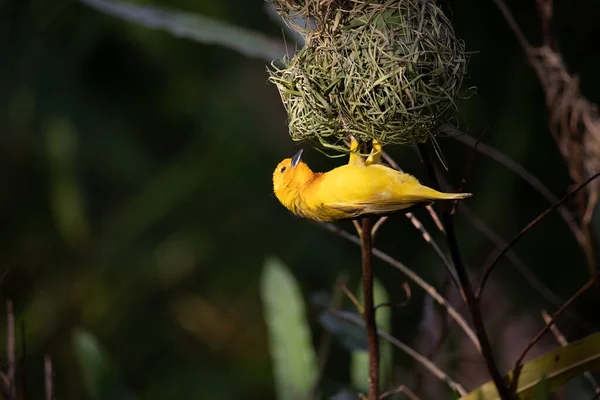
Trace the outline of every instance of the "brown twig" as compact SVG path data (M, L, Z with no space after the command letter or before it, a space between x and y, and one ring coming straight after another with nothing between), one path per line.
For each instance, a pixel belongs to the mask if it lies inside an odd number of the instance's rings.
M553 292L550 288L537 278L533 271L526 265L512 248L506 254L507 259L512 263L515 268L530 285L545 299L552 304L559 308L564 304L565 300ZM499 251L507 245L507 241L502 238L491 230L483 220L472 212L468 206L463 202L458 205L461 213L470 223L474 228L488 238L495 245L496 251ZM595 331L596 327L591 324L575 312L567 309L564 314L570 318L580 326L590 331ZM448 188L449 184L442 175L439 180ZM556 202L560 201L556 198ZM562 209L559 206L558 210Z
M372 264L372 252L371 221L369 217L364 217L362 220L361 235L362 263L363 294L364 310L363 316L365 321L369 351L369 371L368 394L369 400L377 400L379 395L379 346L375 316L374 304L373 287L374 282Z
M524 262L512 248L506 254L507 259L511 262L517 271L531 287L539 293L544 299L558 308L562 305L565 301L540 280L535 274ZM474 228L485 236L494 244L496 251L499 251L507 245L507 241L491 230L483 220L479 217L467 206L463 203L458 207L461 213L471 224ZM568 310L564 313L575 322L586 329L592 331L596 331L595 327L576 313Z
M421 354L416 351L412 348L381 329L377 330L379 336L397 348L422 365L436 377L447 384L449 388L456 392L461 396L465 396L467 393L463 386L453 380L450 376L431 361ZM364 320L357 315L353 313L344 312L339 310L329 308L328 311L333 315L341 319L355 324L359 326L364 326Z
M538 9L538 13L540 14L542 22L542 33L545 46L552 48L554 47L553 38L551 32L551 25L550 23L552 18L553 8L552 0L536 0L536 5Z
M354 294L349 290L345 284L341 286L342 293L343 292L355 307L358 313L362 315L364 315L364 309Z
M441 249L420 221L411 213L406 213L406 217L410 220L413 225L421 234L426 243L432 246L432 247L442 262L456 288L460 291L460 286L458 281L453 267L448 259Z
M534 273L522 260L512 248L506 254L507 259L512 263L515 268L530 285L545 299L554 305L558 308L564 304L565 300L558 296L546 285L537 278ZM473 212L464 202L459 202L459 209L461 213L470 223L474 228L485 236L495 245L496 251L499 251L507 245L507 241L491 230L484 221ZM559 201L537 178L518 164L502 153L498 152L496 155L507 158L504 160L498 159L498 161L509 169L513 171L536 189L552 204ZM586 329L594 332L597 328L591 324L576 313L568 310L564 313L570 318ZM570 228L572 227L579 232L581 237L585 240L570 211L563 204L557 210L557 212L565 211L567 218L564 218ZM468 140L464 143L468 145L475 143L475 139L466 134L460 134ZM441 183L447 187L451 186L443 176L439 176ZM498 151L490 147L489 157L496 159L493 152ZM478 149L485 149L487 145L481 143ZM521 177L521 173L526 174Z
M518 240L522 238L526 233L546 216L556 209L568 199L575 194L584 188L591 182L600 175L600 172L597 172L560 200L540 214L519 232L504 248L488 266L484 268L485 272L480 286L477 293L477 298L481 298L485 285L494 268L502 257L506 254L508 250L512 248Z
M475 157L479 146L483 137L487 131L487 128L482 131L480 135L476 140L471 153L470 158L465 167L465 169L459 185L457 191L459 193L463 192L464 186L467 181L467 177L471 175L472 169L475 161ZM450 214L454 215L456 211L459 204L462 203L460 200L455 200L451 209Z
M54 375L51 357L47 354L44 359L44 364L45 386L45 396L46 400L54 400Z
M402 272L420 287L443 308L453 320L457 323L479 352L481 351L477 336L462 315L451 305L449 301L442 296L434 287L430 285L417 274L402 263L377 248L372 248L372 255ZM360 246L362 241L359 238L332 224L318 224L318 225L342 238Z
M378 219L374 225L371 231L371 235L374 241L375 236L380 227L388 220L388 216L383 216Z
M390 396L400 394L405 394L408 399L413 400L420 400L420 398L413 392L407 387L405 385L401 385L395 389L387 391L380 396L380 399L382 400Z
M0 371L0 395L2 395L2 398L6 400L11 400L13 399L12 394L10 390L10 387L7 374L4 374L6 373Z
M442 204L442 222L446 232L447 240L451 255L461 288L462 293L465 299L474 324L475 331L479 340L481 347L481 352L484 358L499 395L502 400L509 400L513 397L501 374L495 361L491 345L488 338L478 302L472 287L465 267L462 261L454 228L453 218L447 205ZM418 146L429 177L435 189L440 191L440 186L435 171L428 148L423 144L419 144Z
M360 237L362 237L362 229L361 225L357 220L353 219L352 222L357 232L357 235Z
M503 15L509 27L513 32L519 43L525 52L528 54L531 48L531 46L517 23L506 5L503 0L493 0L496 5L500 11Z
M520 373L523 366L522 363L527 354L534 346L550 329L554 324L559 316L579 297L589 289L596 283L597 278L593 277L572 296L552 317L546 324L542 330L532 339L523 351L515 363L513 371L513 377L511 383L511 390L515 393Z
M400 308L404 307L408 304L409 304L412 296L410 287L408 283L404 282L402 285L406 298L403 302L397 303L399 302L386 302L377 304L374 308L376 310L382 307L389 307Z

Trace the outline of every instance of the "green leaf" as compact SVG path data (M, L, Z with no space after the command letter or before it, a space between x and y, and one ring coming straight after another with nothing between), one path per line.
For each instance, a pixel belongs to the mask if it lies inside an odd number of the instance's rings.
M521 400L536 399L536 394L553 392L565 384L571 379L582 374L587 371L594 371L600 369L600 331L578 341L571 343L565 347L560 348L547 353L525 364L519 377L517 392ZM461 398L461 400L492 400L499 399L494 383L489 381L474 391ZM538 386L545 386L539 390ZM512 378L512 372L508 378Z
M114 366L99 344L96 338L90 333L84 330L76 330L73 337L75 353L82 369L83 378L91 398L98 399L130 400L136 398L133 394L131 390L127 388Z
M369 355L368 350L355 350L352 352L351 365L351 380L355 388L365 391L368 389L369 365ZM389 380L392 368L392 345L388 342L380 340L380 375L382 381ZM387 332L391 331L391 307L381 307L376 310L376 320L377 328ZM374 279L374 303L375 305L389 302L389 297L385 288L377 279ZM357 298L360 303L364 305L364 300L362 286L362 281L360 281L357 293Z
M545 376L543 376L540 382L535 388L535 399L538 400L545 400L549 399L550 391L548 381Z
M273 364L278 400L294 400L311 398L312 389L316 381L318 368L316 355L313 346L309 326L306 318L303 297L296 281L282 262L274 258L269 258L265 263L261 283L261 294L264 306L264 312L269 334L269 348Z
M282 40L271 38L263 34L210 18L202 15L148 6L143 6L106 0L80 0L83 4L109 15L153 29L165 30L174 36L190 39L201 43L219 45L236 51L249 57L263 59L270 62L275 59L281 58L286 52L285 47Z

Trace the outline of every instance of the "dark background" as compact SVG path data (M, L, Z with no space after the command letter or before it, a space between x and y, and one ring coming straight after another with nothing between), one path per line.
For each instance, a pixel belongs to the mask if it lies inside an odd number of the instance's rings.
M53 356L58 399L80 399L88 396L73 346L73 333L82 328L95 335L126 385L142 399L178 398L261 399L275 396L258 283L265 256L276 255L290 267L306 295L322 290L330 291L339 271L346 271L354 288L360 271L359 249L309 222L291 216L272 195L271 174L277 163L298 150L287 134L286 117L275 87L267 82L266 62L247 58L227 49L196 43L107 16L74 1L0 1L0 269L0 298L13 300L19 336L26 342L25 372L30 398L42 398L44 354ZM565 165L548 130L544 94L523 53L492 1L453 1L447 3L456 32L473 53L465 86L477 86L477 94L460 103L460 129L500 149L532 172L560 198L572 184ZM465 189L476 195L466 203L501 236L508 239L549 205L538 193L501 165L478 154L469 168L472 151L452 138L439 138L450 166L449 179L455 186L470 167ZM522 344L542 326L539 309L556 310L541 298L508 262L502 262L485 306L503 371L508 368L520 346L507 345L503 337L509 329ZM553 214L536 227L515 248L541 281L563 298L572 295L589 277L582 252L558 215ZM580 76L582 90L591 102L600 102L600 45L599 4L589 1L556 1L554 31L570 70ZM447 272L407 219L397 214L382 227L376 243L437 286L443 284ZM206 15L281 38L281 27L267 16L262 0L192 1L152 2ZM414 286L410 305L394 311L394 335L415 344L423 320L423 293ZM494 246L458 215L458 235L465 259L475 272ZM325 384L333 389L348 384L348 354L335 342L325 375ZM508 2L534 45L541 41L535 1ZM426 171L412 148L391 145L388 149L403 168L427 183ZM406 278L377 261L376 274L397 302L405 296L399 286ZM303 143L306 161L317 170L326 170L344 161L327 158ZM589 294L574 307L588 321L598 321L597 294ZM461 373L461 381L470 389L486 379L475 371ZM442 244L443 239L423 209L416 214ZM575 338L586 333L574 324L565 324L564 333ZM410 374L411 361L399 355L395 363ZM308 307L316 343L322 330ZM0 325L0 340L4 341L7 327ZM5 367L6 354L0 349L0 359Z

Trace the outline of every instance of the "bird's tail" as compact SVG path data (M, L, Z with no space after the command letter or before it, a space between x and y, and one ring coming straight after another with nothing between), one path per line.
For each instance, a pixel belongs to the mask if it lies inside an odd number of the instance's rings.
M420 198L424 200L458 200L467 198L473 195L470 193L446 193L435 190L425 186L421 186L416 189L413 195Z
M472 196L472 194L470 193L449 193L437 192L437 196L439 196L440 197L435 197L439 200L458 200L467 198Z

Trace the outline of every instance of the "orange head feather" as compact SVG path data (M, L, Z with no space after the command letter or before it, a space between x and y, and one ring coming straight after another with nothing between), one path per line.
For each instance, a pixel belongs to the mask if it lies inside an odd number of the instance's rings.
M313 178L314 174L307 164L301 161L302 149L291 158L288 158L280 162L277 166L273 174L273 186L275 195L284 206L292 211L301 199L299 198L302 186Z

